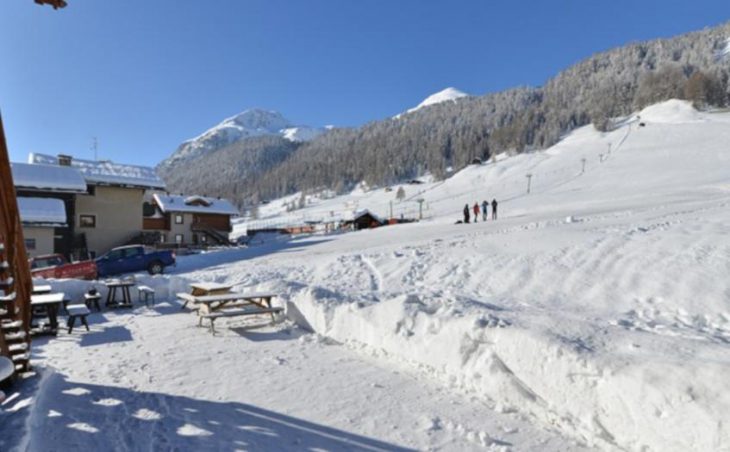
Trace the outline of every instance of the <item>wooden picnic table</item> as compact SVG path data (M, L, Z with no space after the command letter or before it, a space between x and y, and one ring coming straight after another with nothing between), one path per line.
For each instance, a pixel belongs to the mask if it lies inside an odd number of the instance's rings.
M201 296L221 294L229 293L234 285L216 283L210 282L201 282L197 283L191 283L191 296ZM185 308L190 300L185 300L182 306L181 305L181 310Z
M52 285L33 285L32 290L32 295L36 295L45 294L51 293L52 289Z
M59 307L65 300L65 293L50 293L48 294L31 295L31 326L33 334L51 334L55 335L57 333L58 323L57 319ZM44 326L36 328L33 321L39 317L38 310L43 308L49 320L50 329Z
M185 303L191 302L199 307L198 311L199 321L198 325L201 326L204 318L210 320L211 332L215 333L214 326L214 322L217 318L226 317L261 314L270 314L274 321L274 314L282 311L284 309L272 306L271 300L278 295L268 292L250 292L246 293L238 292L229 292L212 295L197 296L184 293L178 293L177 297L185 301Z
M136 283L132 281L118 280L104 281L104 283L109 290L107 295L106 304L107 307L116 307L127 308L133 306L130 292L130 288L136 285ZM121 303L117 301L117 291L121 292L122 299Z
M233 285L228 284L224 284L209 282L203 282L199 283L191 283L192 295L196 296L213 295L223 293L227 293L231 291Z

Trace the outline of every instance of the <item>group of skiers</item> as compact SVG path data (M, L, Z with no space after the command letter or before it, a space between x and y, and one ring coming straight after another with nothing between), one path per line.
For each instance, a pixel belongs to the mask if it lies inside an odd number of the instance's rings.
M481 211L483 220L485 223L488 219L488 213L490 205L488 201L484 200L481 205L481 210L479 203L475 201L475 203L471 209L468 204L466 204L463 211L464 217L463 223L470 223L470 210L473 211L474 221L475 224L478 220ZM497 220L497 212L498 202L494 198L491 203L492 213L492 220Z

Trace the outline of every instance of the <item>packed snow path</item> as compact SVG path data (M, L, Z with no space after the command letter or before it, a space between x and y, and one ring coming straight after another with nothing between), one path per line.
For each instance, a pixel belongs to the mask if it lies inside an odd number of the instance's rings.
M575 444L547 431L535 428L515 413L498 413L468 394L454 392L406 365L339 345L286 324L260 328L244 322L213 337L205 329L194 327L194 315L180 311L178 304L163 303L154 308L139 308L132 312L114 312L93 316L92 332L35 342L36 367L45 366L28 425L27 449L31 451L68 450L372 450L442 449L447 450L567 450L579 450ZM22 396L5 406L25 405Z

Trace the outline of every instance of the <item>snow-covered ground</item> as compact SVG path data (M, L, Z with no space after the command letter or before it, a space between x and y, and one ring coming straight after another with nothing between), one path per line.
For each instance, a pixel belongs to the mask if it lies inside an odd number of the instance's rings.
M17 412L29 414L30 450L99 448L108 438L121 449L269 449L420 449L571 450L588 449L649 451L730 450L730 397L726 381L730 365L730 180L730 114L704 114L677 100L640 111L640 117L605 135L586 126L545 152L522 155L468 168L446 180L410 187L429 204L429 221L339 235L284 239L249 248L183 258L171 275L147 279L165 301L154 308L95 315L92 331L35 343L35 364L46 369L34 402L16 398ZM214 337L194 327L195 316L180 311L168 296L192 281L228 282L242 287L277 291L290 319L279 325L250 330L243 321L221 322L221 335ZM356 200L361 207L385 214L396 193L380 190L319 201L301 212L313 218ZM500 201L500 220L458 225L463 205L494 198ZM77 283L55 282L58 288L77 295L82 289ZM526 194L526 174L532 174L531 194Z

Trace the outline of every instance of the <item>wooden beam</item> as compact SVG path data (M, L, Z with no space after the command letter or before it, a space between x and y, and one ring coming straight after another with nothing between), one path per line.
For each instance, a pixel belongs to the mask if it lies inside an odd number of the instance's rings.
M55 9L63 8L67 6L67 4L65 0L34 0L36 4L43 5L50 5Z
M13 288L6 288L6 293L16 292L15 302L6 304L11 310L5 317L14 320L20 320L28 342L28 351L30 351L30 327L31 313L30 298L32 290L32 280L25 248L25 244L10 164L9 157L2 119L0 114L0 241L5 245L4 258L8 262L11 274L14 279Z

